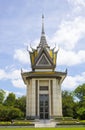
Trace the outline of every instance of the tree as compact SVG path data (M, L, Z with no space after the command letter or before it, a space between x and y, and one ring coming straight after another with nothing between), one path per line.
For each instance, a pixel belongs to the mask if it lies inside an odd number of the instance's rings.
M78 106L76 110L77 116L79 119L85 119L85 84L81 85L79 85L74 91L74 96L78 98L79 102L78 100Z
M26 105L26 97L25 96L19 97L17 100L16 97L14 93L9 93L9 94L4 101L5 93L3 90L0 90L0 121L8 121L14 119L18 119L16 118L20 119L24 117L25 117L25 115L26 111L25 113Z
M73 113L74 101L72 93L71 93L67 91L63 91L62 94L62 104L63 112L63 116L66 116L73 117Z
M24 114L25 117L26 111L26 96L22 96L23 97L19 97L17 100L16 98L15 107L16 107L20 109Z
M80 85L75 89L74 94L79 100L80 101L81 101L85 100L85 84L81 85Z
M82 120L84 120L85 118L85 107L82 107L78 109L77 114L78 118Z
M24 115L22 111L21 113L21 110L17 108L12 108L14 107L10 108L9 115L9 120L18 119L19 119L23 118L23 114Z
M18 119L16 118L20 119L23 118L23 114L24 115L22 111L21 113L21 110L17 108L12 107L8 106L10 107L6 106L3 106L1 103L0 108L0 121L11 121L13 119Z
M9 93L9 94L4 102L4 105L9 106L14 106L15 104L16 97L14 93Z
M2 104L4 100L5 96L5 91L1 89L0 90L0 104Z

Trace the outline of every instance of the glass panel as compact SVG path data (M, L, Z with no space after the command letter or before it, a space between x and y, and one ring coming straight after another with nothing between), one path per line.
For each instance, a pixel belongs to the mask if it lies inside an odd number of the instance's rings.
M48 112L48 107L45 107L45 112Z
M40 119L43 119L43 113L40 113Z
M40 112L43 112L43 107L40 107Z
M48 101L45 101L45 106L48 106Z
M45 115L45 119L48 119L49 117L47 112Z
M40 105L40 119L48 119L49 117L49 95L47 94L40 94L40 101L39 99Z
M43 106L43 101L40 101L40 106Z

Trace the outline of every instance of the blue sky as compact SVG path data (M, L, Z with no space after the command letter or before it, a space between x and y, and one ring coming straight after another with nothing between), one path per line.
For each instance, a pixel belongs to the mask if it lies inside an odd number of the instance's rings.
M57 63L56 71L65 71L66 67L68 70L68 75L62 85L62 89L71 91L75 89L79 84L81 84L85 83L85 29L85 0L41 0L0 0L0 89L4 89L8 95L9 92L13 92L18 96L20 96L25 95L26 91L26 87L23 82L21 78L21 69L22 67L24 71L28 71L31 70L30 65L30 60L28 52L26 51L27 45L30 51L30 45L35 48L38 46L40 40L41 32L41 18L43 13L45 17L45 30L47 41L51 48L55 46L56 43L56 49L60 48L59 49Z

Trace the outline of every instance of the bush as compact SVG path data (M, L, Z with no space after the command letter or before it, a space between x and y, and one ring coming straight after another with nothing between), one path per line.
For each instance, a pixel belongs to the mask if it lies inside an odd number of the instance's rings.
M25 126L29 125L32 125L32 123L27 121L28 122L24 121L14 121L13 125L25 125L23 126L27 125Z
M9 120L20 118L24 117L23 116L23 114L20 109L16 108L11 108L9 114Z
M64 121L62 120L67 121L75 120L71 117L55 117L55 120Z
M63 120L68 121L72 121L74 119L71 117L63 117Z
M85 125L85 122L75 121L62 121L57 124L58 125Z
M77 112L79 119L84 120L85 118L85 108L83 107L79 108L79 110Z
M11 121L13 119L17 119L18 118L19 119L23 117L24 115L22 111L21 113L21 110L17 108L12 107L8 107L1 105L0 106L0 121Z
M34 126L34 124L30 122L26 121L14 121L12 122L0 122L0 126Z
M11 125L11 122L0 122L0 126L6 126Z

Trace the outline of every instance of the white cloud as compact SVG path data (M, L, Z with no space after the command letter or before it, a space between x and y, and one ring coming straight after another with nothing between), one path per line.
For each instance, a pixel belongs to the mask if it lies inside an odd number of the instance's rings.
M78 85L85 83L85 72L84 72L79 75L71 76L67 76L63 83L62 88L64 90L74 90L77 86L78 88Z
M22 71L18 70L13 69L15 70L12 70L8 71L10 70L6 71L2 69L0 69L0 80L10 80L14 87L23 88L25 88L25 86L21 77L21 72Z
M7 74L7 78L12 79L17 79L21 78L21 74L20 76L21 72L20 70L12 70L8 73Z
M78 52L68 51L61 49L60 49L58 53L58 57L57 62L58 60L58 65L62 65L71 66L79 64L85 63L85 50L81 50Z
M25 88L25 85L22 79L15 79L11 81L13 85L14 86L18 88Z
M30 64L30 58L29 51L33 52L32 51L32 47L34 49L36 49L39 44L40 40L41 39L36 39L33 41L29 42L29 40L26 44L25 42L24 44L27 50L21 49L19 49L15 50L14 57L13 55L14 59L15 59L19 61L21 63L26 64Z
M18 97L25 95L24 94L20 92L16 92L5 90L4 89L5 93L5 98L10 94L8 93L13 93Z
M3 90L5 91L5 98L10 94L8 93L12 93L11 92L7 90Z
M74 14L77 15L75 14L79 15L82 11L82 15L84 15L85 9L85 0L68 0L68 2L70 5L71 6L72 4L72 9L71 9L74 16Z
M68 0L68 2L70 2L76 6L84 6L85 8L85 0Z
M25 49L25 51L22 49L17 49L16 51L15 49L14 59L15 59L24 64L26 64L30 63L30 59L29 54Z
M2 69L0 69L0 80L4 78L6 78L6 74L4 70Z
M64 48L68 50L69 49L70 50L74 48L75 48L76 44L78 44L78 41L85 36L85 18L83 17L75 17L77 18L73 18L75 19L73 20L62 21L62 22L59 27L59 30L57 31L56 32L52 38L50 39L51 43L56 43L60 45Z

